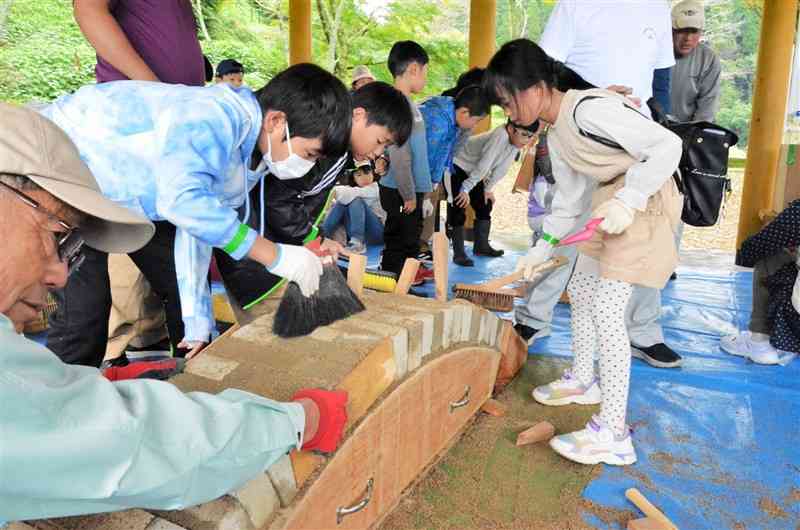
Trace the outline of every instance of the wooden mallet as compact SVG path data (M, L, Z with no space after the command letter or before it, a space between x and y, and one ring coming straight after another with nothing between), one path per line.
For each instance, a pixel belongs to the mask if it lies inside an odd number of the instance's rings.
M627 530L678 530L678 527L671 521L658 509L645 498L637 488L631 488L625 491L625 497L629 500L647 516L645 517L628 521Z

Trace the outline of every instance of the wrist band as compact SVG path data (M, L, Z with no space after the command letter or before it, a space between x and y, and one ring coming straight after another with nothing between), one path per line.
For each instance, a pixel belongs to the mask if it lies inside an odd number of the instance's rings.
M540 238L540 239L554 246L558 244L561 241L557 238L556 238L549 234L545 233L544 232Z

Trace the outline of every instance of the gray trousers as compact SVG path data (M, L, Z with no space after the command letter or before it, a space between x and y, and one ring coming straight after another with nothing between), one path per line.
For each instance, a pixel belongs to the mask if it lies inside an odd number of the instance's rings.
M554 309L572 274L577 256L576 246L557 247L554 254L566 257L570 261L567 265L550 273L530 294L525 304L517 307L515 314L515 322L540 330L536 337L549 336ZM646 347L665 342L660 321L661 314L661 290L649 287L635 286L626 309L626 325L631 342L637 346ZM679 246L684 224L680 223L676 232L676 242ZM581 219L576 226L583 226L588 219L588 214L585 219Z

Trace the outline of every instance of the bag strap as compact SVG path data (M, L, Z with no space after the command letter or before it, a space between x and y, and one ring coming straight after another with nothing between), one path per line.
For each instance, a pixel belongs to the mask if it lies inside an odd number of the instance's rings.
M597 142L608 147L617 149L624 150L622 146L613 140L588 132L581 128L576 119L576 112L581 103L588 100L597 99L601 99L602 96L589 95L581 98L576 104L573 110L573 121L577 127L580 134L585 137ZM680 169L678 168L673 174L673 178L680 193L684 195L684 189L680 174ZM635 112L647 120L647 117L637 110L623 103L623 106Z

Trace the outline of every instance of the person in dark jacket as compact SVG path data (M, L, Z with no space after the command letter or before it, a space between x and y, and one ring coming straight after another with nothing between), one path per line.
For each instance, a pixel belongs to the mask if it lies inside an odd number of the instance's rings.
M343 249L340 244L320 233L318 226L330 192L347 170L355 167L355 160L374 160L382 155L388 145L403 145L409 137L413 120L411 110L404 95L389 84L374 81L353 92L353 123L350 140L350 151L339 158L320 159L303 178L288 180L282 180L268 173L263 180L251 190L248 203L240 211L240 217L251 227L275 241L296 245L316 243L324 250L339 252ZM243 321L249 319L246 313L278 288L282 278L271 274L252 260L233 261L223 252L217 252L215 257L232 305L239 319Z
M743 243L736 256L736 265L754 267L753 280L753 305L749 329L720 339L720 348L730 354L746 357L760 364L784 364L800 351L800 315L798 311L800 290L796 288L798 279L797 248L800 244L800 200L795 200L770 223Z

